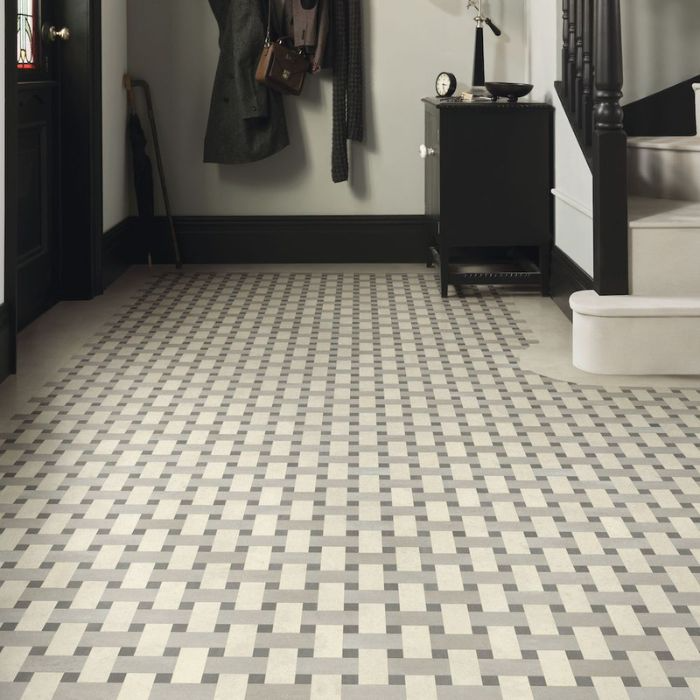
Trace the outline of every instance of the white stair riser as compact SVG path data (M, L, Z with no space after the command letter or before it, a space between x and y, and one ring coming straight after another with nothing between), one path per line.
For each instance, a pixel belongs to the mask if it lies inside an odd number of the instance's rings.
M700 151L663 150L646 148L629 148L628 155L629 190L631 195L644 197L694 201L700 201Z
M700 227L696 228L670 228L666 229L650 228L630 228L630 294L637 296L678 297L700 297Z
M700 314L696 317L604 317L590 316L574 313L573 326L573 363L576 368L589 373L613 375L700 375Z

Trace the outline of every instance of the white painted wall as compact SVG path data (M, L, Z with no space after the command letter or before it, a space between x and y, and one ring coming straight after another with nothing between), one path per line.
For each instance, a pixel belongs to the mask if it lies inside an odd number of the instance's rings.
M535 85L532 98L552 103L554 92L554 83L558 78L558 65L561 54L559 39L560 33L559 23L561 0L525 0L525 9L527 26L528 70L528 80Z
M555 240L557 247L565 253L585 271L590 275L594 275L593 250L593 183L592 174L562 106L556 94L553 101L556 107L555 122L556 145L555 162L556 223Z
M129 202L130 181L128 175L126 128L126 95L122 85L122 78L127 69L127 5L125 0L106 0L102 5L102 37L103 123L103 200L104 204L103 229L107 231L129 216L130 207Z
M555 188L556 194L555 213L556 219L555 244L589 274L593 274L592 175L554 89L554 83L559 77L559 65L561 54L561 0L526 0L526 11L528 31L528 59L529 79L535 86L534 97L555 105Z
M218 58L217 27L206 0L129 0L129 71L151 82L161 131L161 139L174 209L180 215L333 214L422 214L424 210L424 173L416 151L424 139L424 119L421 98L433 93L435 76L441 69L456 72L464 87L471 82L474 24L465 11L465 0L365 0L368 138L366 144L353 147L353 183L332 185L330 174L331 140L331 76L310 80L304 96L287 100L289 124L293 145L277 156L256 164L233 166L204 165L202 151L213 81ZM490 14L505 32L498 40L486 30L488 76L516 81L525 78L524 3L510 0L490 0Z
M4 11L0 11L0 93L3 97L2 104L2 109L0 109L0 304L4 303L5 281L4 277L5 273L5 15Z

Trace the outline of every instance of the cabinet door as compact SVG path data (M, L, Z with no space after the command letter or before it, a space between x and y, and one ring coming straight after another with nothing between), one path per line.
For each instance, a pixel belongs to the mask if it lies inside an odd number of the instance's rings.
M551 235L551 183L552 162L550 112L546 109L494 105L486 108L450 110L444 117L442 140L449 152L449 162L444 165L442 182L443 202L441 215L444 233L447 222L452 222L448 236L453 246L536 246L549 242Z
M435 106L427 105L426 110L425 122L426 126L425 145L428 150L425 160L425 203L426 215L437 222L440 216L440 112Z

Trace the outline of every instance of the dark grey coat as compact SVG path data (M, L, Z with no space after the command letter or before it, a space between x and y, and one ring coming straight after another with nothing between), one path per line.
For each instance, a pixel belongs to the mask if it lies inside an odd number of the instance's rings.
M269 157L289 145L289 141L282 95L255 82L255 73L265 40L267 20L267 0L209 0L220 29L220 57L213 92L204 153L204 162L232 164L253 162Z

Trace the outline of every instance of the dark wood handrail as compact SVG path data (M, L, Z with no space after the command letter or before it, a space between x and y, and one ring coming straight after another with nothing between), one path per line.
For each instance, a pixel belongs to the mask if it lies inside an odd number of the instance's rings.
M628 294L628 268L627 138L624 131L623 112L621 104L623 81L622 26L619 0L563 0L562 27L562 72L561 95L572 125L582 146L592 160L594 200L594 239L595 287L600 295Z

